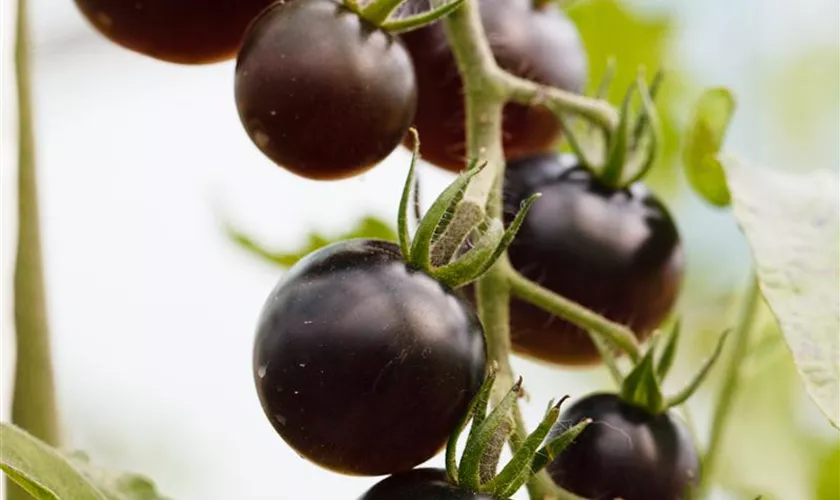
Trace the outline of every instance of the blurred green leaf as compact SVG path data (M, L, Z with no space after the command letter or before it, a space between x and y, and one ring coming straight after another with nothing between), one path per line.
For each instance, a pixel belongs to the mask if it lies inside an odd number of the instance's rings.
M840 445L836 445L828 456L824 460L819 468L817 475L815 498L817 500L837 500L840 496Z
M154 485L146 478L132 474L113 474L91 465L84 455L76 454L66 456L16 426L3 422L0 426L0 468L16 483L38 500L167 500L156 492Z
M838 214L838 175L831 170L818 170L807 174L795 175L751 167L731 156L721 157L732 197L734 214L751 247L762 292L780 325L808 394L834 426L840 428L840 312L837 307L840 300L840 218Z
M655 15L649 15L633 10L620 0L593 0L574 3L567 12L579 29L589 60L589 81L591 86L596 86L607 69L608 61L613 57L617 63L613 83L606 97L614 104L620 104L627 89L637 78L639 67L645 67L650 78L659 69L665 70L665 78L657 95L656 107L660 119L661 143L660 156L656 165L646 178L646 182L664 190L673 189L677 182L676 160L681 136L677 126L676 111L679 99L683 93L682 80L677 68L667 67L666 59L671 51L675 30L675 19L667 12L660 12Z
M397 233L389 224L373 216L366 216L356 223L354 227L347 232L334 236L328 236L313 232L307 238L306 242L296 250L288 252L270 250L241 231L229 225L225 228L230 239L242 248L263 259L283 267L291 267L301 259L310 253L332 243L349 239L362 238L380 239L393 242L397 242Z
M731 199L723 169L717 157L727 129L735 110L735 99L727 88L715 88L708 90L701 96L696 105L693 119L686 133L683 154L683 159L686 175L694 190L710 203L720 207L729 206Z
M159 494L153 482L145 476L131 473L115 473L99 467L91 463L87 455L81 452L75 452L68 455L70 462L95 485L104 495L107 500L168 500Z

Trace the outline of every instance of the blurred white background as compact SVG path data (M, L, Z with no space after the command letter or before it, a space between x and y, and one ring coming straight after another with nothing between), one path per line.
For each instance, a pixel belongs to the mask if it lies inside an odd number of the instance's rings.
M304 462L277 437L259 408L251 377L251 343L255 319L265 297L283 272L246 254L226 241L219 224L223 216L275 246L293 249L311 227L335 234L367 212L393 219L409 156L402 150L361 178L335 183L318 183L297 178L272 165L254 148L239 124L232 96L233 62L201 67L182 67L153 61L110 44L87 25L70 0L31 0L34 36L34 74L39 176L49 309L61 414L68 447L85 449L98 462L152 476L165 494L180 500L274 500L290 498L353 499L378 479L339 477ZM777 63L822 46L836 47L838 40L838 3L834 0L671 0L633 2L640 9L672 11L679 21L677 51L670 56L700 85L723 84L733 88L741 102L728 147L761 163L783 167L799 162L836 168L840 161L837 100L828 103L809 147L785 142L767 96L754 90ZM15 240L15 126L12 69L13 1L2 2L2 264L2 419L8 420L12 366L11 282ZM745 247L729 217L692 201L681 204L677 219L702 261L702 248L726 248L735 269L746 263ZM515 360L533 398L524 411L533 424L548 398L605 386L605 378L584 372L566 372ZM428 199L450 178L429 167L421 173ZM740 272L721 278L738 284L745 274ZM800 89L805 100L811 80L803 79Z

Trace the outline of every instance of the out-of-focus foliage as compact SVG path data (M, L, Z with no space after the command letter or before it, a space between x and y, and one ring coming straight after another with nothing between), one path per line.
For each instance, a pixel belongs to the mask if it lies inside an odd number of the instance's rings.
M268 249L238 229L228 225L227 230L228 235L232 241L242 248L263 259L283 267L290 267L308 254L332 243L349 239L360 238L380 239L393 242L397 241L396 231L387 223L373 216L366 216L357 222L355 226L345 233L330 236L321 234L317 232L313 232L308 235L306 242L297 249L292 251L276 251Z
M840 275L840 221L838 215L840 179L830 170L819 170L806 174L793 175L771 170L751 167L732 157L722 157L722 162L732 196L733 212L750 245L763 295L778 320L808 393L833 425L840 428L840 320L840 291L837 286Z
M727 88L715 88L705 92L698 101L693 119L687 131L682 158L687 178L697 193L701 195L711 204L722 207L728 206L731 199L722 167L717 157L727 129L736 107L734 98Z
M817 473L815 498L818 500L835 500L840 498L840 443L837 443L829 453L825 454L822 464Z
M84 454L78 453L66 455L42 442L21 429L10 424L4 423L0 425L0 441L4 444L0 448L0 467L5 473L34 497L39 500L167 500L158 494L153 483L145 477L133 474L117 473L109 472L92 464Z
M579 29L588 54L590 71L589 86L595 89L606 70L608 62L611 58L615 60L615 76L607 98L616 105L621 102L629 86L637 79L639 67L644 67L649 79L658 70L665 70L665 78L659 90L656 103L659 114L662 137L661 155L658 162L645 180L659 191L671 191L677 186L677 160L681 135L677 123L676 111L682 91L681 77L678 68L668 67L667 59L674 39L675 29L675 20L664 12L651 17L630 9L624 2L617 0L590 0L574 3L567 12Z
M765 87L758 89L775 117L769 121L770 129L783 143L796 146L795 154L783 160L785 164L777 166L805 171L818 166L826 168L840 169L840 151L836 146L840 131L840 46L815 48L790 61L780 61L764 77ZM833 162L824 162L820 157L829 143L833 145Z

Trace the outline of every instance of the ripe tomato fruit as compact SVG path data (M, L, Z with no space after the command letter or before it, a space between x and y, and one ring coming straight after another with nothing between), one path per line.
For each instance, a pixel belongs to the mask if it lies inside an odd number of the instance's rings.
M239 47L241 39L249 24L272 0L76 0L76 4L86 18L107 38L128 49L165 61L186 64L212 63L234 57Z
M533 205L509 250L510 263L522 274L546 287L615 321L629 326L641 340L646 338L667 315L676 301L683 274L683 253L677 228L666 207L639 182L618 191L603 185L569 155L544 154L509 162L505 180L505 217L510 221L524 199L536 192L543 194ZM599 361L598 352L585 331L536 307L515 299L511 304L512 345L516 351L541 360L562 364L585 364Z
M237 60L235 82L235 96L240 118L251 139L274 162L303 177L321 180L334 180L354 176L377 164L396 148L409 129L416 107L416 81L410 57L402 43L333 0L305 0L274 4L260 15L250 27Z
M618 497L627 500L677 500L688 499L699 481L700 467L698 452L690 433L682 421L670 412L654 416L639 407L628 404L613 394L594 394L581 400L564 411L548 438L559 435L565 427L588 417L594 421L559 455L547 467L548 473L559 486L592 500L611 500Z
M253 363L256 386L265 414L281 437L301 455L326 468L345 473L361 475L382 475L408 470L432 457L442 448L482 384L486 370L486 350L482 327L472 307L430 276L407 267L396 245L378 240L350 240L325 247L300 260L274 289L263 308L256 335Z
M532 0L480 0L480 12L486 35L497 62L502 68L522 77L544 84L575 92L582 91L587 73L586 55L576 27L551 1L538 8L532 7ZM438 22L423 28L400 35L412 56L417 76L418 106L414 122L421 139L420 153L425 160L435 165L456 172L465 168L465 111L463 86L454 56L449 47L442 24ZM545 107L530 107L512 103L505 106L503 122L503 144L506 157L510 159L544 151L558 138L561 128L553 113ZM409 0L401 9L411 14L430 9L430 0ZM413 147L412 138L405 137L405 146Z
M378 483L364 494L358 500L496 500L488 495L468 492L453 485L449 482L446 472L440 469L415 469L391 476Z

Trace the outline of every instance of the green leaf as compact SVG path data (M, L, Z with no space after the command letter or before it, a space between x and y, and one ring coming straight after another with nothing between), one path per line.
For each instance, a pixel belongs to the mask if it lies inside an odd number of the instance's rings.
M735 99L727 88L716 88L705 91L696 105L693 120L686 133L683 154L683 159L686 175L694 190L710 203L716 206L725 207L730 204L731 198L722 166L717 157L727 129L736 107Z
M0 428L0 468L16 483L38 500L167 500L158 494L152 482L142 476L131 474L113 474L90 464L86 456L79 453L66 455L44 443L18 427L7 423L1 423Z
M809 395L834 426L840 428L840 323L838 280L840 276L840 224L838 214L838 173L828 170L818 170L802 175L793 175L771 170L751 167L731 156L721 157L732 196L734 215L750 246L755 263L761 291L779 324Z
M664 409L664 400L659 383L657 379L654 364L654 353L655 349L651 347L642 359L626 377L622 386L622 398L626 401L646 409L652 414L656 414Z
M386 241L397 242L397 233L389 224L374 216L365 216L355 224L351 230L336 236L326 236L319 233L312 233L307 237L307 241L296 250L288 252L278 251L269 249L240 230L228 224L225 229L228 237L239 246L249 252L265 260L286 268L293 266L298 261L310 253L332 243L345 240L359 238L381 239Z
M79 452L75 452L69 455L70 460L80 472L86 476L104 495L107 500L168 500L158 493L154 484L151 480L144 476L132 473L115 473L92 464L85 454Z

